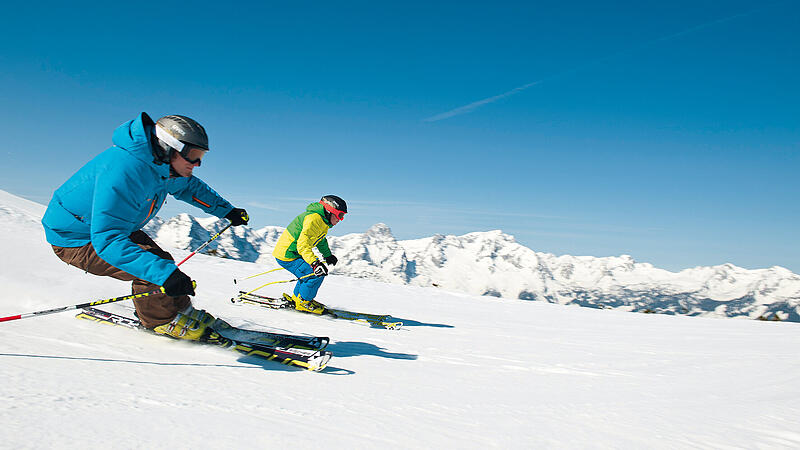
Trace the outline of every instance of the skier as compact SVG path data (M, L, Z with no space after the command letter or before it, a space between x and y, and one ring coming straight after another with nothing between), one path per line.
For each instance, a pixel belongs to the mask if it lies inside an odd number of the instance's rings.
M189 295L195 295L192 280L177 267L171 255L160 248L141 228L155 216L163 204L168 193L215 216L228 219L235 226L247 224L249 217L244 209L234 207L192 173L209 150L207 133L200 124L188 117L177 115L164 116L154 123L145 112L138 117L119 126L112 136L113 146L93 158L55 191L42 220L46 238L57 256L65 262L95 275L108 276L125 281L132 281L133 294L156 291L162 285L165 293L146 296L133 300L137 315L143 326L160 334L182 339L212 341L220 338L210 325L216 320L210 313L193 308Z
M347 206L344 200L334 195L324 195L320 201L309 204L304 212L295 218L281 235L273 252L278 264L299 278L292 295L284 293L283 297L294 303L297 310L320 314L324 312L325 307L314 300L318 290L328 272L326 264L334 265L339 261L331 252L326 237L328 230L342 220L347 212ZM320 260L313 251L316 246L325 261Z

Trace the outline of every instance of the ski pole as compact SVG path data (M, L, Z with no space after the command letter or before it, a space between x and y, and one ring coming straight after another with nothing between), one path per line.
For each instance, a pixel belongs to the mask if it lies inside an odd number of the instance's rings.
M139 298L162 293L165 293L164 287L160 287L159 290L145 293L134 294L84 303L68 306L46 310L22 314L0 318L0 322L3 322L32 317L51 314L71 310L79 309L116 302ZM192 281L192 285L196 288L196 282Z
M178 263L175 266L179 266L193 256L199 251L209 244L221 235L225 231L233 225L230 223L225 227L203 244Z
M261 289L269 285L281 283L285 283L297 281L314 275L314 273L310 273L301 277L293 279L287 280L275 281L264 284L246 293L240 295L240 297L246 295L251 294L256 291Z
M238 281L241 281L253 278L270 273L276 271L283 269L282 267L277 267L279 268L272 269L265 272L260 273L256 274L240 279L235 279L233 280L234 284L238 284Z

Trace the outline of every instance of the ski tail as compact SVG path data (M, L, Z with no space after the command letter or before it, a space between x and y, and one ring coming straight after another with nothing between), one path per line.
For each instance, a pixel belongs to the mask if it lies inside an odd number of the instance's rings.
M123 326L129 328L145 330L145 329L138 320L112 313L107 312L96 308L89 307L81 310L76 316L77 318L94 321L103 324Z
M290 308L294 308L294 304L291 302L283 298L273 298L245 292L246 291L239 291L237 297L231 299L231 303L242 303L251 304L274 309Z

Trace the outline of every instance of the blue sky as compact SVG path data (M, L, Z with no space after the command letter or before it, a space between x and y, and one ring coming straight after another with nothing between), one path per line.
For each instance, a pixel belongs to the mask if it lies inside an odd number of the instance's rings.
M800 3L692 0L659 4L575 2L241 2L232 8L213 1L178 4L36 3L6 5L0 20L0 150L3 156L1 189L44 203L61 183L91 157L108 147L113 129L144 110L155 118L168 114L187 114L207 128L212 150L195 173L236 205L248 208L254 226L285 225L309 202L331 192L347 199L352 213L331 234L362 232L377 221L387 223L399 239L500 229L534 250L562 254L605 256L625 254L670 270L729 262L751 269L780 265L800 274L800 245L798 241L800 144ZM171 199L161 215L200 211Z

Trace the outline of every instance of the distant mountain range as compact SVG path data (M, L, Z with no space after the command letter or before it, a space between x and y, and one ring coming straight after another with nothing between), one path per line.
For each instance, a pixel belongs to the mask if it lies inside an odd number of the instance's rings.
M499 231L476 232L458 236L438 235L422 239L397 241L386 224L378 223L364 233L329 237L332 251L340 260L330 273L393 283L435 287L472 294L639 312L749 318L800 322L800 276L778 266L766 269L748 270L729 264L688 269L676 273L635 261L628 255L612 257L570 256L536 252L515 242L514 238ZM277 266L271 253L284 228L269 226L257 230L244 226L231 228L206 248L206 253L228 258L264 264L265 268ZM189 250L196 249L228 223L214 218L194 218L186 213L167 220L157 217L144 228L160 245Z

